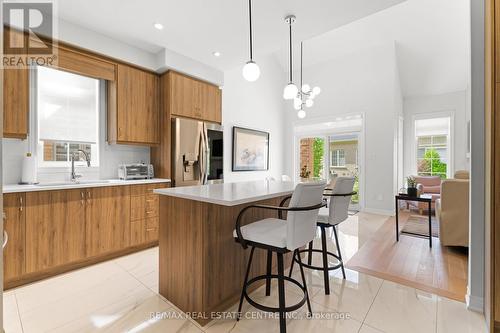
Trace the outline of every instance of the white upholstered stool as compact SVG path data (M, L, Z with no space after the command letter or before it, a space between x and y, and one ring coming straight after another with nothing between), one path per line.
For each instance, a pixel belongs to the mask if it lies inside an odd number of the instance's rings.
M348 218L348 210L352 195L357 193L353 191L355 179L352 177L338 177L333 188L325 191L324 196L330 198L329 203L329 215L318 215L317 225L321 230L322 249L313 249L313 242L311 241L308 249L301 250L299 249L295 250L298 254L294 254L294 259L290 268L289 275L291 277L294 263L299 258L301 253L308 253L307 264L301 264L306 268L323 271L326 296L330 294L329 281L329 271L341 268L344 280L345 278L345 271L339 242L337 232L337 225L344 221ZM337 254L327 251L326 234L326 229L332 227L335 239L337 250ZM322 253L322 266L312 266L312 253ZM329 255L335 258L339 264L332 266L328 266L328 257Z
M280 321L280 333L286 332L286 312L295 311L307 302L309 313L311 313L311 307L301 260L299 255L297 261L301 270L302 284L290 277L285 276L283 258L284 254L294 250L294 257L297 253L296 249L304 246L314 239L316 232L316 226L319 209L327 205L323 197L323 193L326 183L322 182L298 184L295 189L293 195L284 199L279 207L255 204L244 208L240 213L236 221L235 229L233 233L236 241L240 243L245 249L250 246L251 250L243 286L238 311L240 315L244 297L252 306L264 311L279 313ZM265 306L256 302L250 298L247 292L247 288L254 283L266 279L266 296L270 296L270 279L278 279L278 290L279 304L278 308ZM266 274L248 280L255 247L267 250L267 270ZM278 218L269 218L241 226L241 218L248 209L269 209L278 211ZM286 307L284 284L285 280L299 286L305 295L298 304ZM278 275L271 274L273 252L277 254ZM286 220L282 218L282 212L287 212ZM284 207L285 202L290 199L289 205Z

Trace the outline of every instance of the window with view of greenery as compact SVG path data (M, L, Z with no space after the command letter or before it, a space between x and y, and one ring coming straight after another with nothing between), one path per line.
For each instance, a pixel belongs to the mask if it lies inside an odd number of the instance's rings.
M324 157L324 144L325 140L321 138L315 138L313 144L313 158L314 162L313 167L313 177L318 178L319 178L323 177L324 165L323 159Z
M448 165L448 139L446 135L435 135L433 136L423 136L417 137L417 174L423 176L438 176L444 179L447 177Z

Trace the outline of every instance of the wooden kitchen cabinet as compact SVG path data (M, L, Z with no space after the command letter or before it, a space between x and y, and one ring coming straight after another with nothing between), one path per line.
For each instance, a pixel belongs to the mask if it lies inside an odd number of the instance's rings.
M29 110L29 69L5 69L3 72L3 133L4 137L26 139L28 134ZM9 42L13 45L25 46L20 48L20 53L26 53L26 38L23 33L4 27L4 48Z
M7 235L8 239L6 246L3 250L4 270L4 282L17 278L25 273L25 217L25 193L12 193L3 195L3 206L5 216L4 223L4 229Z
M106 187L86 189L87 207L86 240L87 256L91 257L125 249L130 245L130 223L126 223L130 220L130 186L117 186L115 187Z
M26 193L26 272L31 273L45 270L81 260L86 257L85 250L86 203L84 188L75 190L61 190L30 192Z
M160 139L159 112L159 77L155 74L123 64L117 64L116 80L108 83L108 141L112 143L151 145L157 145Z
M166 186L165 184L153 184L149 185L141 185L133 186L131 190L131 204L130 227L130 245L135 246L158 241L159 215L159 199L158 195L153 193L154 189L158 188L162 188Z
M221 123L222 119L221 112L221 90L217 86L171 71L165 73L168 77L167 83L168 87L168 96L166 99L172 116L176 116L190 118L212 122Z

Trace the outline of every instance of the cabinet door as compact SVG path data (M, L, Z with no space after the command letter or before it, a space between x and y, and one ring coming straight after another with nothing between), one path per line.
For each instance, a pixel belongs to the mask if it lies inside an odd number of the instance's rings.
M8 281L17 277L19 277L25 273L25 193L13 193L3 195L4 212L5 214L4 225L4 229L7 233L8 241L3 251L4 267L4 281Z
M207 84L205 84L204 92L206 95L204 99L206 103L204 107L205 113L205 120L218 123L222 123L221 96L221 91L218 87Z
M115 187L107 187L88 189L86 190L87 202L87 228L86 232L87 246L87 256L94 256L124 249L130 244L130 191L129 186L119 186Z
M171 115L192 118L196 118L195 111L196 81L185 76L174 72L168 72L169 78L168 82L169 86L169 100L171 113Z
M117 86L117 114L118 130L117 141L125 143L132 143L155 144L159 144L159 80L157 75L128 66L124 65L118 65Z
M77 261L85 258L85 199L83 190L76 190L26 192L26 269L27 273L39 271Z
M18 138L26 139L28 132L29 102L29 69L5 69L3 72L3 132L5 137ZM12 45L25 45L26 39L22 33L5 28L4 39L4 45L9 42L7 36L10 36Z

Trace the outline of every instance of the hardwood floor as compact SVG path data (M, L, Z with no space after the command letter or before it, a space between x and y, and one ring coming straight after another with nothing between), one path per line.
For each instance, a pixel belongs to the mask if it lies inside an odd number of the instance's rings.
M354 270L439 295L463 302L465 301L467 282L468 257L466 249L441 246L438 238L433 238L433 249L429 248L428 239L401 234L399 243L395 239L395 218L391 217L360 249L347 263L347 267ZM400 212L400 229L409 217L408 213Z

